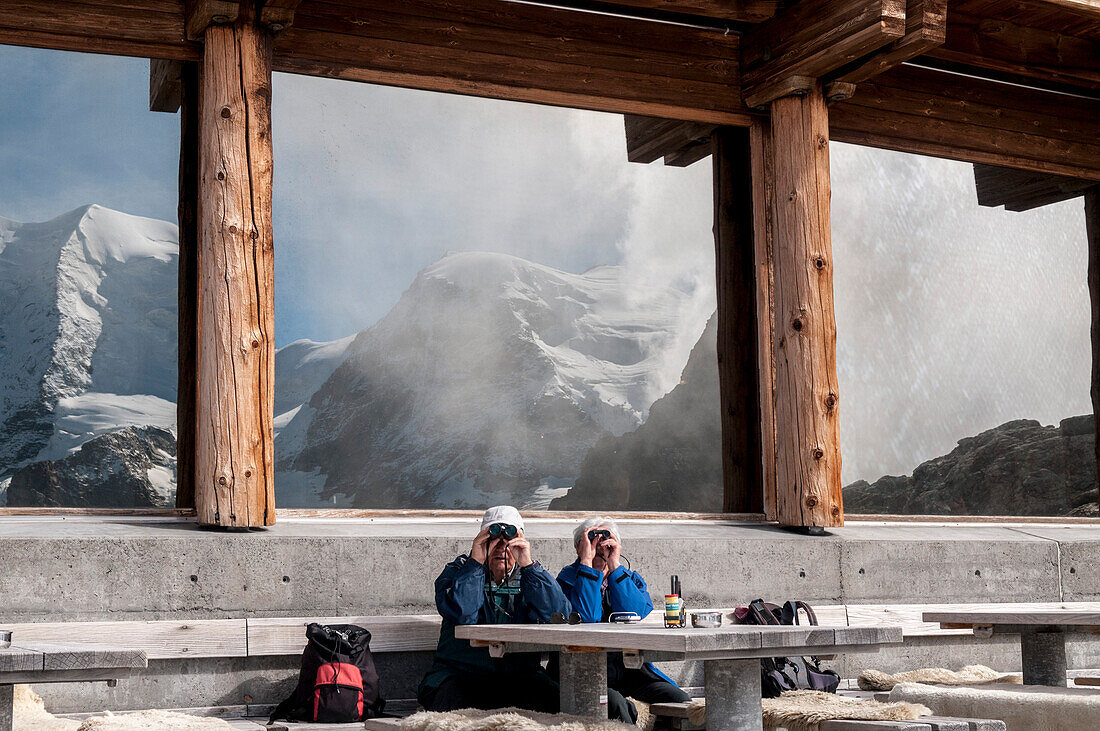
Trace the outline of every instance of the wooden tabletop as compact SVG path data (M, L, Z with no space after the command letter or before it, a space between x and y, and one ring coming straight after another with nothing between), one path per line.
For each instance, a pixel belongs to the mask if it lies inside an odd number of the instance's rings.
M21 643L14 637L12 647L0 649L0 682L9 673L37 673L68 672L88 670L105 670L143 668L147 667L146 653L141 650L74 644L56 644L32 642Z
M902 628L889 626L869 627L835 627L755 626L735 625L712 628L667 629L662 627L601 623L572 625L534 624L468 625L456 627L455 636L481 645L502 643L514 651L579 648L640 651L675 657L745 658L795 654L828 654L832 651L875 651L878 645L902 642Z
M1031 607L1025 608L1001 608L987 607L961 610L933 611L922 613L925 622L938 622L942 625L961 626L1035 626L1100 627L1100 611L1062 608L1056 606L1044 607Z

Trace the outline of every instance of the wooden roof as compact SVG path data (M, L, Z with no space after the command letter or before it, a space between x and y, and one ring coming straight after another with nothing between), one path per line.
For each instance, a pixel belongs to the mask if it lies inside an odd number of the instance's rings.
M697 147L711 125L747 125L778 84L800 74L856 83L854 96L832 106L830 132L835 139L1100 181L1100 0L687 0L561 0L552 6L501 0L270 0L267 6L293 20L276 38L274 68L281 71L693 122L687 148ZM0 43L188 61L199 59L202 45L187 38L187 11L230 12L236 3L221 0L101 0L7 0L0 4ZM689 162L693 156L684 147L663 149L663 153Z

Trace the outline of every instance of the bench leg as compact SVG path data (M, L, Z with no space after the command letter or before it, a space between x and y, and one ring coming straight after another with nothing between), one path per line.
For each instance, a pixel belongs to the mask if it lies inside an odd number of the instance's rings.
M740 660L708 660L704 662L706 710L706 731L762 731L760 664L758 659Z
M600 705L600 695L607 692L607 652L561 652L559 656L560 666L560 698L561 712L574 715L606 718L606 706Z
M1040 685L1058 687L1066 687L1067 679L1067 667L1065 641L1065 634L1060 631L1033 631L1021 633L1023 680L1024 685Z
M12 731L14 723L13 721L14 707L14 685L8 685L0 684L0 731Z

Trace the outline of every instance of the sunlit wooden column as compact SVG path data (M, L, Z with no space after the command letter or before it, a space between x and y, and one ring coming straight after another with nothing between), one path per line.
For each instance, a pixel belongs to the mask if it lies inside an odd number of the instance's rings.
M203 49L199 116L199 200L198 295L199 301L196 511L201 524L235 527L272 525L275 521L273 467L273 381L274 377L272 185L271 94L272 35L259 21L255 2L241 2L239 14L232 23L218 24L219 16L202 30Z
M1098 471L1100 476L1100 185L1095 185L1085 190L1084 205L1088 246L1088 281L1091 303L1091 341L1092 351L1091 396L1093 409L1095 437L1095 453Z
M717 316L717 352L720 392L723 483L723 513L763 513L763 496L757 338L757 307L753 234L752 171L748 128L721 127L712 134L713 156L714 233L716 250Z
M774 362L774 404L777 496L776 513L782 526L825 527L843 525L838 409L838 395L830 220L829 130L826 102L820 83L815 83L807 93L782 97L770 102L770 125L774 187L772 195L772 300L774 308L773 352Z

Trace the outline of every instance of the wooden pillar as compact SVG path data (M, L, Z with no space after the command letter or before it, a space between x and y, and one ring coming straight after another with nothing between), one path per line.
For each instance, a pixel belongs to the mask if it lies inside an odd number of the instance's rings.
M1095 185L1085 190L1084 203L1088 249L1088 282L1092 310L1091 327L1092 363L1091 382L1091 397L1093 409L1095 437L1095 455L1100 476L1100 185Z
M756 312L754 244L753 239L752 172L748 129L723 127L712 133L713 155L714 232L716 252L717 296L717 349L722 427L723 511L729 513L763 513L763 498Z
M201 524L237 527L272 525L275 521L273 474L273 381L274 375L272 187L271 96L272 36L257 20L255 0L243 1L240 14L233 24L207 26L203 34L204 48L201 73L199 162L200 166L198 286L199 302L199 370L196 509Z
M789 526L822 527L843 525L839 437L835 320L834 316L830 219L829 135L827 107L820 82L805 95L781 97L770 104L770 129L774 151L773 238L773 281L774 325L777 516L780 523Z
M181 70L180 119L181 123L178 192L179 253L178 268L178 346L177 427L177 481L176 504L177 508L195 508L195 502L198 371L198 353L197 330L198 308L197 273L199 168L198 159L199 69L197 63L184 63Z

